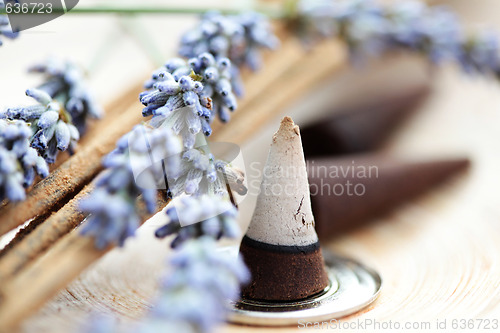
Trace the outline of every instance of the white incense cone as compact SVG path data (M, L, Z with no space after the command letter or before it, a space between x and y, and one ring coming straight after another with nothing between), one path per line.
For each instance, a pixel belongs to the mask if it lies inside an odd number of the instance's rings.
M290 117L284 117L278 131L273 138L267 162L264 171L261 189L249 228L240 246L240 251L252 275L252 282L241 291L244 298L277 301L289 301L307 298L322 291L328 286L329 282L324 266L324 262L314 225L306 167L299 130Z
M246 235L254 240L275 245L300 246L310 245L317 242L318 238L314 228L314 218L312 213L308 178L299 129L290 117L285 117L282 121L279 130L274 134L263 176L259 195L254 213Z

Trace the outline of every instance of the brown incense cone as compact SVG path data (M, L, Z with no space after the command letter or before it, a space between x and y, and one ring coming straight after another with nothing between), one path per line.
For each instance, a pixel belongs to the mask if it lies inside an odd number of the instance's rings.
M324 267L324 262L314 225L314 218L312 214L306 167L298 128L289 117L284 117L278 131L273 137L255 210L247 232L241 243L240 251L252 275L252 282L242 290L242 297L250 299L273 301L289 301L307 298L324 290L330 284Z
M308 170L313 211L316 218L316 228L320 239L326 239L359 226L394 209L403 203L431 189L451 176L468 167L470 163L468 159L441 160L422 162L405 162L393 160L372 154L338 158L308 160Z
M404 120L411 114L429 93L429 88L424 85L395 96L387 97L354 108L341 110L332 110L331 115L324 119L311 125L302 128L301 132L304 152L306 157L319 156L328 156L369 151L380 147L399 125Z

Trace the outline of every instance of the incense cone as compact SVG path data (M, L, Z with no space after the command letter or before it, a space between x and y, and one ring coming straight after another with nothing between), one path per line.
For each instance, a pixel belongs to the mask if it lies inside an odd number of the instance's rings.
M318 156L328 156L363 152L379 148L402 122L411 114L428 94L430 89L426 86L420 86L395 96L386 97L357 107L341 110L332 110L326 118L309 126L303 127L301 131L304 152L307 157Z
M358 227L398 207L402 204L431 189L462 170L466 169L470 163L468 159L437 160L422 162L410 162L398 161L373 154L339 158L333 158L308 160L308 170L313 211L316 218L316 229L320 239L324 240L341 233Z
M314 225L314 218L312 213L306 167L298 128L289 117L284 117L278 131L273 137L255 210L247 232L242 241L240 251L252 274L252 282L241 291L244 298L273 301L289 301L303 299L320 292L328 286L329 282L324 266L324 262Z

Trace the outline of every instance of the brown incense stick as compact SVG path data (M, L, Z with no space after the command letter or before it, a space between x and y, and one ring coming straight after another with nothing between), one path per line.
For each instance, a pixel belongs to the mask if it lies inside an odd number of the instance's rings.
M93 238L80 236L77 229L53 246L47 254L18 274L16 278L0 285L0 321L2 325L0 331L8 331L15 327L26 317L33 313L59 290L63 288L91 264L112 249L112 245L102 251L95 248ZM147 213L144 205L139 202L141 221L145 221L153 215ZM157 202L158 211L168 203L163 197L163 194L159 194Z
M80 201L88 195L94 188L94 183L88 185L62 208L48 218L39 226L29 234L24 237L0 258L0 281L4 281L11 277L22 269L32 260L41 254L58 240L76 227L85 218L85 214L80 211L78 207Z
M86 184L94 177L101 168L101 160L103 156L114 148L116 141L136 124L142 120L142 115L138 106L134 104L123 112L120 116L120 122L108 122L97 137L85 146L80 148L78 152L50 174L47 178L35 185L32 190L28 193L25 201L13 204L9 204L1 209L0 214L0 235L5 233L32 218L50 211L55 206L62 201L66 201L77 193Z

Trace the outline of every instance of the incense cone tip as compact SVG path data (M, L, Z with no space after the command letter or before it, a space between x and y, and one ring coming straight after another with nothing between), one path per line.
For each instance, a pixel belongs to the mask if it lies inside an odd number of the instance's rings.
M273 142L276 142L280 140L284 140L291 139L295 137L300 136L300 132L299 128L293 121L291 117L287 116L283 118L281 122L280 127L273 137Z

